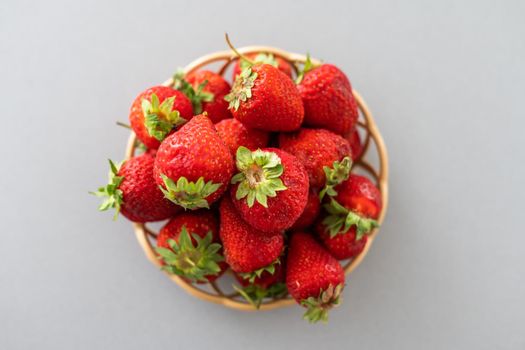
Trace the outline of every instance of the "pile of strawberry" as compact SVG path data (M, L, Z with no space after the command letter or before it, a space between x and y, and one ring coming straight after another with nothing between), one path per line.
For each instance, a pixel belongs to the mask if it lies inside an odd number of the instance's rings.
M368 178L351 173L352 162L359 158L363 147L356 129L358 111L349 80L341 70L330 64L314 65L308 60L294 81L291 64L271 54L261 53L247 56L240 55L235 67L232 87L223 77L212 71L200 70L187 75L176 73L173 87L155 86L141 93L132 104L129 121L145 152L126 160L120 167L110 161L111 168L109 184L99 189L96 195L106 197L100 209L114 208L132 221L142 223L170 219L158 233L156 250L165 270L194 283L212 282L230 268L241 285L235 287L243 297L258 307L264 298L290 295L306 309L305 318L313 322L327 319L328 310L339 303L345 280L344 270L339 261L353 258L365 248L368 234L375 228L382 208L380 192Z

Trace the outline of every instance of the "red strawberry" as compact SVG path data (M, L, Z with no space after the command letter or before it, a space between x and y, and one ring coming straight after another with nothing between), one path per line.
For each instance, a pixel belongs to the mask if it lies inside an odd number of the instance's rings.
M99 208L101 210L106 210L110 208L116 208L115 219L120 212L132 222L146 222L163 220L169 218L181 209L164 198L163 194L160 190L155 182L153 174L154 158L150 153L146 153L132 158L124 162L120 169L110 160L109 185L100 188L94 194L100 197L107 197Z
M134 101L131 107L129 118L132 128L140 141L149 148L155 149L159 147L161 141L176 127L181 125L193 117L193 110L190 100L182 93L169 87L161 86L155 86L141 93Z
M232 118L223 120L216 124L215 126L220 137L229 148L234 156L239 146L244 146L251 150L264 147L268 144L269 137L268 133L264 131L253 129L248 129L241 123L235 119Z
M356 229L353 225L346 233L338 232L332 237L327 227L322 223L325 217L317 222L315 229L320 239L325 247L336 259L341 260L348 259L356 256L364 250L367 240L367 236L365 235L359 240L356 239Z
M354 129L354 130L348 133L345 137L345 139L349 142L351 150L352 158L353 162L360 158L363 152L363 144L361 143L361 139L359 133L357 129Z
M293 230L302 230L308 227L313 224L320 212L320 202L319 195L316 191L310 190L308 197L306 206L301 215L292 226L290 229Z
M305 125L329 129L337 134L344 135L354 128L358 118L358 113L357 104L353 95L351 86L349 81L345 74L335 66L328 64L324 64L314 68L307 63L305 66L306 73L300 75L297 87L303 101L305 114L304 121Z
M303 121L304 111L300 96L291 78L274 67L268 64L257 64L243 70L241 74L237 77L230 93L225 98L229 103L229 107L234 117L247 127L270 131L292 131L298 129Z
M263 272L260 277L255 277L252 283L238 274L234 275L242 287L240 288L234 285L234 287L244 299L258 309L265 298L277 298L286 296L287 292L286 285L284 282L284 269L280 263L275 266L275 271L273 275L267 271Z
M224 119L233 118L228 108L228 103L224 100L224 96L230 92L230 84L220 75L208 70L199 70L190 74L185 77L183 71L177 72L174 77L174 87L182 92L189 98L193 105L194 114L200 114L205 111L214 124Z
M270 53L253 53L251 54L247 54L246 57L255 63L263 64L269 64L277 68L286 75L290 77L292 76L292 67L290 63L280 57L276 57ZM241 73L242 69L249 67L249 63L245 60L241 59L237 60L234 66L232 80L235 80L237 76Z
M280 256L283 252L284 242L282 231L264 232L258 230L249 225L242 219L229 198L226 195L220 203L220 237L223 243L225 259L233 271L242 274L243 278L253 279L257 276L261 276L264 271L268 271L272 275L275 271L275 266L280 263Z
M235 206L244 220L258 230L268 232L284 230L290 228L299 217L305 208L308 196L308 179L306 171L300 162L293 156L279 149L271 148L259 149L253 152L244 147L239 147L236 154L236 163L238 172L232 179L231 196Z
M157 238L157 252L164 265L163 268L169 272L180 276L193 282L212 282L224 272L227 266L223 261L224 259L221 253L222 246L219 242L218 229L218 222L212 211L198 210L200 211L188 212L182 213L171 219L161 230Z
M157 152L155 163L155 172L156 180L167 198L186 209L209 208L210 204L218 200L226 190L233 173L234 163L229 149L220 138L210 120L204 115L198 115L193 118L176 132L168 136L162 143Z
M345 279L344 270L337 260L328 253L323 247L318 244L310 234L299 232L295 232L291 237L287 261L286 282L289 293L298 303L308 309L303 317L311 322L327 321L329 309L340 303L340 295L345 283Z
M306 129L302 128L298 132L292 133L283 133L279 135L279 144L281 149L293 155L299 159L305 167L308 173L311 187L321 187L325 185L326 181L325 167L332 168L335 162L351 156L351 150L348 141L342 137L327 130L321 129Z

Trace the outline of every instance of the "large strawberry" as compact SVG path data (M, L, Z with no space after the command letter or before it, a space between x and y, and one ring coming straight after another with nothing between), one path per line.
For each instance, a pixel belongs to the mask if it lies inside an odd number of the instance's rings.
M333 65L329 64L323 64L317 67L313 67L308 61L305 67L306 72L300 75L297 87L303 100L305 116L304 121L305 125L328 129L343 136L354 128L358 118L358 113L357 104L352 92L352 88L348 79L342 71Z
M244 146L251 150L264 147L268 144L269 136L267 132L260 130L246 128L244 125L234 118L230 118L221 121L215 125L218 133L221 138L229 148L234 156L239 146Z
M309 177L311 187L319 188L325 185L326 179L327 171L333 171L334 162L341 161L346 157L351 157L351 150L348 141L336 134L327 130L321 129L309 129L301 128L298 132L292 133L283 133L279 135L279 145L281 149L295 156L304 165ZM350 162L343 165L350 166Z
M283 232L276 230L272 232L266 232L260 231L249 225L242 219L229 198L226 195L222 200L219 207L220 215L220 237L223 243L225 259L233 271L240 274L243 278L254 281L256 277L260 277L263 272L267 271L271 274L275 273L276 264L280 264L280 257L283 251L284 245Z
M260 277L255 277L252 283L239 274L234 274L241 286L241 289L234 285L234 289L237 290L242 297L256 308L258 309L265 298L275 298L284 297L287 293L286 285L284 282L284 269L282 264L277 264L275 267L275 272L272 274L267 271L263 272Z
M285 74L290 77L292 76L292 67L290 63L283 59L275 56L271 53L260 52L262 53L257 53L247 54L246 57L251 61L255 63L260 63L269 64L277 68ZM242 70L249 67L250 63L244 59L240 59L236 61L233 70L233 81L240 74Z
M315 190L310 189L308 197L306 206L301 215L292 226L290 229L293 230L303 230L310 226L314 223L320 212L321 206L320 202L319 195Z
M287 260L286 282L289 293L299 304L307 308L304 318L312 322L316 322L320 320L327 321L329 310L340 303L340 295L345 283L344 270L337 260L333 257L321 246L320 246L310 234L301 232L294 232L291 237Z
M161 229L157 238L157 252L163 264L163 269L193 282L212 282L222 274L227 267L221 254L222 246L219 241L218 228L218 222L212 211L200 210L198 211L181 213L172 219Z
M155 177L166 197L175 203L187 209L208 208L210 204L216 201L226 190L233 174L234 164L232 156L229 149L220 138L209 118L204 115L198 115L193 118L176 132L167 137L158 149L155 161Z
M306 206L308 195L308 176L302 164L293 156L281 150L273 148L268 148L251 151L244 147L239 147L236 154L236 165L239 172L232 178L231 197L242 218L256 229L269 232L277 230L284 230L290 228L299 217Z
M192 101L194 114L200 114L205 111L214 124L224 119L233 118L228 108L228 102L224 100L224 96L230 92L230 84L220 75L214 72L207 70L199 70L185 76L183 71L177 72L174 77L174 87L182 92Z
M193 116L193 112L192 105L189 99L182 93L169 87L161 86L155 86L139 94L132 104L129 116L131 126L140 141L150 149L157 149L161 142L174 128L183 124Z
M271 65L267 64L256 64L245 69L237 76L230 93L225 98L229 103L229 107L234 117L245 125L246 127L270 131L292 131L299 128L304 118L304 111L301 98L291 78Z
M154 165L154 156L150 153L145 153L141 155L134 157L124 162L120 169L110 160L110 166L109 183L104 187L99 188L94 194L100 197L107 197L98 209L103 211L112 208L116 209L115 214L115 219L120 212L131 221L138 222L143 222L158 221L166 219L178 212L180 208L164 198L163 194L158 187L154 179L153 173Z

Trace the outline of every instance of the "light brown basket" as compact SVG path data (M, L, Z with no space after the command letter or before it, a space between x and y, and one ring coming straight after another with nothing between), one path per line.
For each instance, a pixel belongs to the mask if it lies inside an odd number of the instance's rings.
M360 114L358 126L361 132L364 148L362 157L354 163L354 168L366 173L375 181L381 192L383 208L378 221L382 223L386 213L388 201L388 159L385 145L366 103L357 91L352 91L358 103ZM175 275L166 274L169 278L190 294L201 299L239 310L251 311L256 309L250 304L245 301L234 291L226 292L216 282L209 284L192 284ZM223 51L202 56L188 65L185 69L186 74L213 64L220 64L218 70L219 74L224 75L231 63L235 61L236 55L230 51ZM155 242L157 234L150 228L143 224L134 223L133 227L138 241L151 263L160 268L160 264L154 251ZM250 46L237 50L243 54L262 52L271 53L288 61L294 68L296 63L300 64L306 62L306 56L287 52L276 48L264 46ZM379 230L375 229L369 236L365 248L358 256L344 264L346 274L350 273L361 263L371 246ZM295 302L288 296L280 299L265 300L259 310L268 310L285 306L291 305ZM135 154L135 134L132 132L129 138L126 154L126 160ZM162 84L166 86L171 86L174 80L170 79ZM372 164L371 158L375 158L377 165ZM313 64L320 63L318 60L312 59Z

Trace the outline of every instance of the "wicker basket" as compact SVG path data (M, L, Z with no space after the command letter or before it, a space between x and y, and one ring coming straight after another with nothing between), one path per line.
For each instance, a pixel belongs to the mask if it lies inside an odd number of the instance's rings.
M363 155L354 164L353 170L367 174L377 185L381 192L383 208L378 221L382 223L386 213L388 201L388 160L385 145L370 112L363 99L355 89L353 93L358 103L360 115L358 125L363 143ZM175 275L166 274L167 276L190 294L201 299L239 310L252 311L256 309L232 289L228 291L217 282L205 284L192 284ZM220 75L225 75L232 62L236 61L236 56L230 51L222 51L203 56L191 63L185 68L185 72L189 73L210 65L215 66ZM138 241L151 263L160 268L160 263L156 256L154 249L157 234L148 225L134 223L133 227ZM306 56L287 52L276 48L263 46L250 46L237 50L244 54L263 52L271 53L288 61L294 68L296 63L305 63ZM375 229L369 236L364 250L356 257L344 263L345 273L349 274L361 263L371 246L379 230ZM264 301L259 310L268 310L294 304L293 300L288 296L280 299L268 299ZM131 133L127 147L126 160L135 154L135 134ZM162 85L171 86L173 82L171 78ZM313 64L320 62L312 59Z

